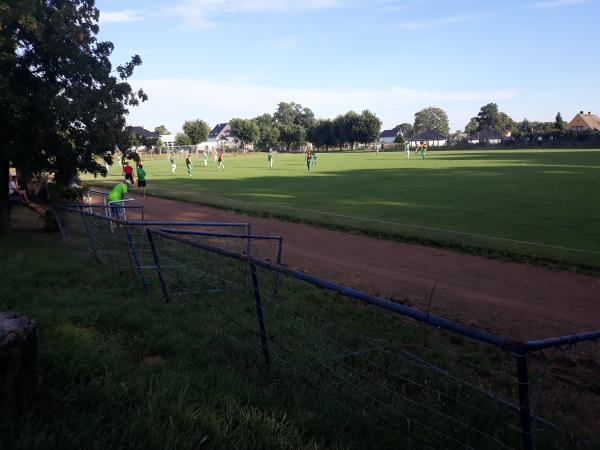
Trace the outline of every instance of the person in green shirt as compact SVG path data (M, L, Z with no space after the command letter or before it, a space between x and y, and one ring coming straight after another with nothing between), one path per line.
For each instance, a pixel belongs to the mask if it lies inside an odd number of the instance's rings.
M142 189L144 199L145 198L146 180L146 173L143 167L143 165L139 165L136 170L137 177L138 193L140 192L140 189Z
M111 212L111 216L118 218L123 215L123 210L120 203L123 199L125 194L128 192L128 188L131 184L130 180L126 179L116 185L110 192L108 196L108 200L110 205Z

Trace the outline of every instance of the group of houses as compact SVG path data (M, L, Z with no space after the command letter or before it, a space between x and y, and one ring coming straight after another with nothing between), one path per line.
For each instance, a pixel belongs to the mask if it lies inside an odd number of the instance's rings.
M492 145L497 145L503 142L504 137L499 133L490 129L484 129L470 135L463 133L458 133L455 138L462 142L477 145L481 144ZM566 128L569 130L577 132L590 131L600 131L600 116L589 112L580 111L569 123ZM433 130L429 130L410 137L407 140L410 146L414 148L422 144L426 144L430 147L442 147L448 144L448 137ZM399 128L382 131L379 136L379 143L386 145L394 144L402 134Z

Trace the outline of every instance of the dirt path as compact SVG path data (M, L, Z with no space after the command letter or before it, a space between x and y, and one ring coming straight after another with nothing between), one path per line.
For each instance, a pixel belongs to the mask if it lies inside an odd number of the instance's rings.
M253 217L185 202L149 197L140 202L145 205L146 219L252 222L252 234L281 235L284 239L284 263L291 267L372 293L408 302L414 306L425 310L433 285L437 285L430 309L433 313L515 338L530 339L600 329L600 278L569 273L552 271L539 267L495 260L439 249L389 241L271 219Z

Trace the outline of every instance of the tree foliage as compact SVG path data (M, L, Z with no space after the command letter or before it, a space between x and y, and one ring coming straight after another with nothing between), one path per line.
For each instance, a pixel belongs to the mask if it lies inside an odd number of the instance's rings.
M165 125L160 125L156 127L155 126L154 132L157 133L162 136L162 135L166 135L170 134L169 130L167 129Z
M395 127L395 129L399 130L404 138L407 139L411 138L414 134L414 128L413 124L407 123L403 123Z
M253 119L258 126L259 130L259 136L256 142L257 149L267 150L277 146L280 136L280 132L271 115L266 113Z
M204 121L200 119L197 119L192 121L185 121L183 125L183 131L190 139L192 145L196 145L206 141L210 132L210 128L208 124Z
M363 143L365 144L376 141L380 133L382 122L377 116L368 110L364 110L359 117L357 123L353 125L353 131L356 142Z
M110 60L114 47L112 43L97 40L99 11L92 0L3 0L0 4L0 89L3 106L0 110L0 143L0 231L8 226L7 181L9 166L27 174L46 172L52 174L57 182L67 182L79 171L105 175L105 169L98 159L112 163L112 155L117 147L128 148L128 143L124 130L127 108L147 99L142 89L135 92L126 81L141 62L141 58L136 55L127 63L114 69Z
M276 123L283 125L289 125L291 124L300 126L306 129L311 125L314 120L314 113L308 108L294 102L288 103L284 102L280 102L276 111L273 115L273 118Z
M511 132L515 130L515 122L505 113L499 110L497 103L490 103L481 107L477 116L472 118L469 123L465 126L465 133L472 134L487 129L495 131L503 135L510 131Z
M241 141L243 149L248 144L252 144L258 140L260 136L260 128L254 120L248 120L244 119L234 118L229 122L230 128L230 134L234 137Z
M449 134L449 123L447 114L443 109L436 107L429 107L424 109L423 109L415 114L414 129L414 133L417 134L431 130L446 136Z
M313 125L308 129L307 136L307 140L312 143L315 147L319 148L323 147L327 149L335 145L336 143L334 136L333 129L333 121L329 119L320 119L313 123Z
M565 123L560 112L558 112L556 116L554 124L554 128L558 130L564 130L565 128Z
M177 133L175 139L175 145L180 146L193 145L190 136L185 133Z
M305 128L299 125L291 124L283 124L278 127L280 135L279 142L284 145L287 151L291 151L292 148L301 146L306 143L306 132Z

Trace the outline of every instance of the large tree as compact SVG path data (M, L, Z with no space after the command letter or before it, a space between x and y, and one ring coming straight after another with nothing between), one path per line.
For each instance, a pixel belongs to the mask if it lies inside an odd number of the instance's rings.
M97 41L99 12L92 0L3 0L0 4L0 91L3 97L0 118L0 232L8 227L8 168L13 167L24 174L46 172L52 175L57 183L66 182L79 171L105 175L107 171L98 159L112 163L112 155L117 147L128 148L127 135L124 131L127 108L147 99L143 91L134 92L126 81L142 61L137 55L124 65L113 69L110 57L114 47L112 43Z
M288 125L292 124L300 126L306 129L311 125L314 120L314 113L308 108L293 102L289 103L283 102L279 102L277 110L273 115L273 118L276 123L283 125Z
M359 117L359 119L353 130L356 142L362 143L364 144L373 142L377 140L381 129L382 122L377 116L368 110L364 110Z
M266 113L253 119L258 126L259 130L259 136L256 142L257 148L267 150L276 146L279 141L280 136L280 132L271 115Z
M302 145L306 142L306 130L302 126L293 124L283 124L278 127L280 135L279 141L283 144L288 152L294 147L298 147Z
M251 144L257 141L260 135L260 130L258 124L253 120L248 120L244 119L234 118L229 122L230 128L230 135L238 139L242 144L243 149L247 144Z
M446 136L449 134L449 123L447 114L443 109L436 107L427 107L415 114L414 131L415 134L431 130Z
M496 130L498 126L499 120L499 114L498 105L495 103L489 103L489 104L482 106L477 116L478 130L479 131L486 129Z
M319 148L323 147L327 148L334 146L336 143L333 131L333 121L329 119L321 119L317 121L308 129L307 136L308 141L312 143L315 147Z
M183 132L189 136L192 145L196 145L206 141L210 132L210 128L206 122L200 119L198 119L191 121L185 121L183 125Z
M506 113L499 111L498 105L495 103L490 103L481 107L477 116L472 118L465 128L465 131L470 134L487 129L493 130L503 135L510 131L514 131L515 123Z

